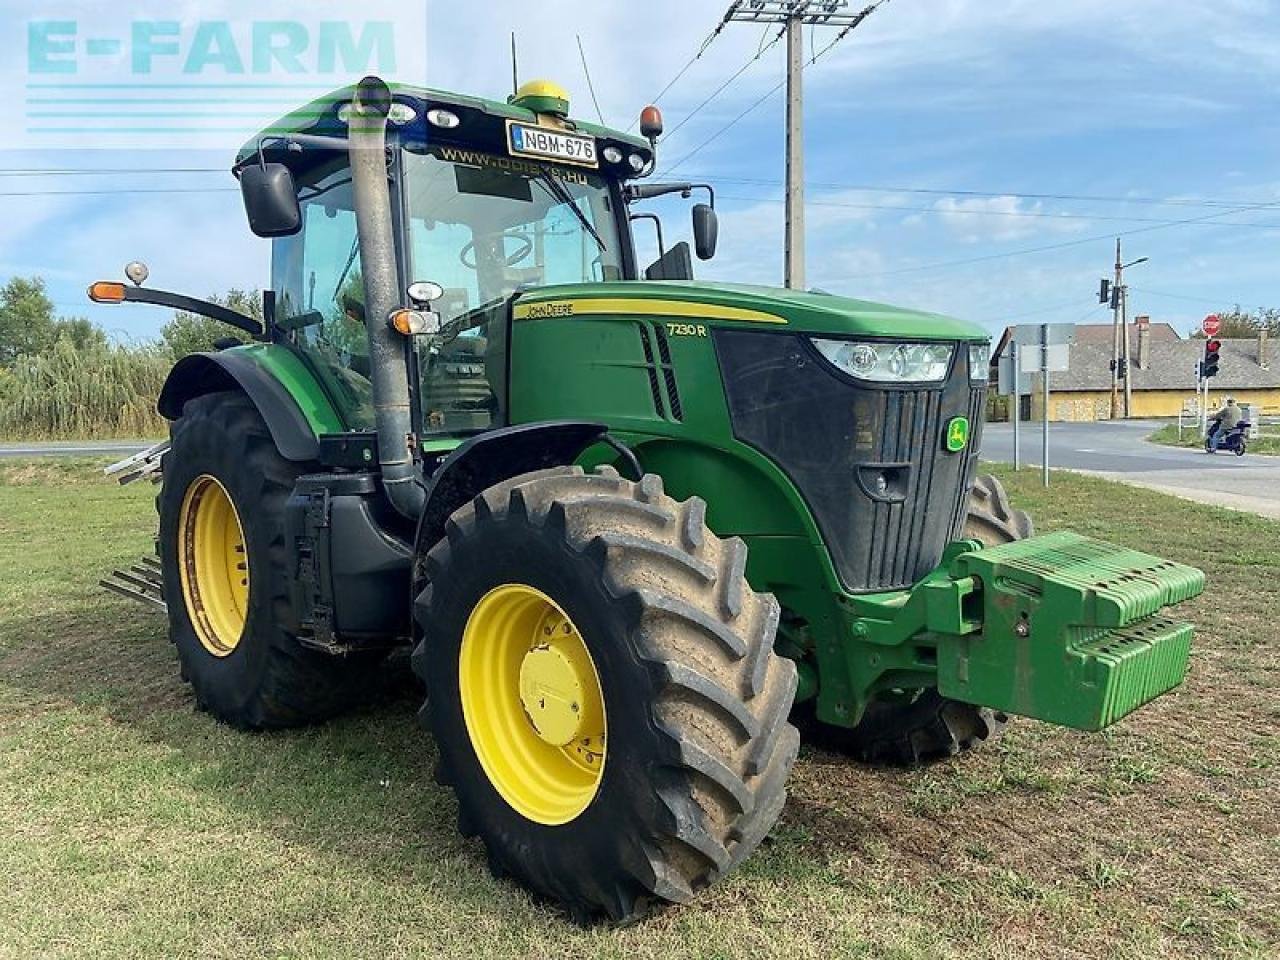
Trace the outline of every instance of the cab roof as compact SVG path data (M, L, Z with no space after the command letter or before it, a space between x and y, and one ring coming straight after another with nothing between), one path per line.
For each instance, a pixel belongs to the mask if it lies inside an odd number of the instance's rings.
M537 124L539 115L531 110L509 103L441 90L398 83L389 83L393 101L413 107L415 119L409 122L424 124L427 111L438 108L450 110L459 116L463 122L454 130L432 129L431 139L477 146L476 140L492 140L492 126L511 120ZM287 139L292 135L314 135L345 138L346 124L338 116L339 110L353 99L356 85L349 85L322 96L292 111L260 131L239 150L233 169L237 169L256 156L263 138ZM610 143L651 156L651 145L643 138L583 120L567 119L573 130L594 135L603 145ZM618 169L618 174L633 175L628 171Z

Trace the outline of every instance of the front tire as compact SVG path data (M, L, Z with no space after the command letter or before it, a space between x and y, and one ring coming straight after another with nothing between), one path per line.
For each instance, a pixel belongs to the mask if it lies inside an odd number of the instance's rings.
M429 584L416 600L415 615L423 634L412 661L428 692L422 716L435 734L440 756L437 778L457 793L460 832L483 839L495 875L511 875L583 919L602 912L619 922L640 916L651 902L682 902L729 871L760 843L783 808L786 778L798 748L798 734L787 719L796 688L795 665L772 652L779 608L772 596L753 592L745 583L745 544L717 539L705 528L703 501L667 498L655 474L633 484L606 467L589 476L577 468L559 468L525 475L491 488L455 513L425 562Z
M848 750L865 763L901 766L936 762L1000 737L1009 719L1003 712L944 698L933 688L902 695L900 699L870 702L861 720L843 739ZM968 513L962 537L981 541L986 546L994 546L1033 536L1031 516L1012 507L1001 482L991 474L977 477L970 492Z
M253 729L295 726L328 718L351 704L373 662L363 655L342 660L306 648L278 622L290 603L285 531L285 502L304 467L281 458L260 414L249 399L239 392L218 392L190 400L171 429L171 445L163 460L163 487L157 500L160 516L160 550L171 640L176 646L183 678L192 684L198 707L232 726Z

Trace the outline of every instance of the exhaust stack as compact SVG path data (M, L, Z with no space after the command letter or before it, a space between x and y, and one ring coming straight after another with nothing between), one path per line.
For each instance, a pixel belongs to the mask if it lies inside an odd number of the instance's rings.
M382 480L389 500L399 513L414 520L420 515L426 495L408 445L413 432L404 339L390 329L385 319L400 305L402 288L396 263L391 202L387 183L386 124L392 101L389 88L379 77L368 76L356 86L349 119L349 152L365 300L365 314L370 358L372 394Z

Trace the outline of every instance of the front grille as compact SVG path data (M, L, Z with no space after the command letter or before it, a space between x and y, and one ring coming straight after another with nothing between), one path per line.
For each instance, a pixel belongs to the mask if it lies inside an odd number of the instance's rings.
M831 368L802 336L751 331L717 330L716 345L736 437L770 457L792 479L814 515L845 589L852 591L888 590L908 586L935 567L945 546L961 533L976 460L985 388L970 386L966 350L958 349L947 381L931 387L875 385L854 381ZM963 452L947 453L943 441L946 424L955 416L967 416L971 425L969 442Z

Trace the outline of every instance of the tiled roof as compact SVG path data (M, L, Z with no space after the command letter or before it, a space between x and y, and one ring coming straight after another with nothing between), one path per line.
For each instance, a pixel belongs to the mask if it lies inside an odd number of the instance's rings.
M1103 324L1075 324L1075 343L1105 343L1109 348L1113 341L1113 326L1110 322ZM1150 337L1153 344L1157 342L1175 342L1181 339L1176 330L1167 322L1150 323ZM1013 327L1006 327L997 341L993 355L1002 354L1011 334ZM1131 352L1136 352L1137 342L1137 327L1131 323L1128 328L1131 341Z
M1194 390L1196 386L1195 365L1203 356L1204 339L1189 339L1170 342L1153 340L1150 345L1148 362L1145 367L1138 367L1136 343L1131 351L1133 390ZM1258 364L1259 341L1255 338L1245 339L1221 339L1219 375L1211 381L1214 391L1280 388L1280 350L1274 340L1267 341L1269 366L1264 368ZM1050 389L1062 391L1082 391L1109 390L1111 386L1110 366L1112 347L1110 342L1078 341L1070 346L1070 370L1051 374Z

